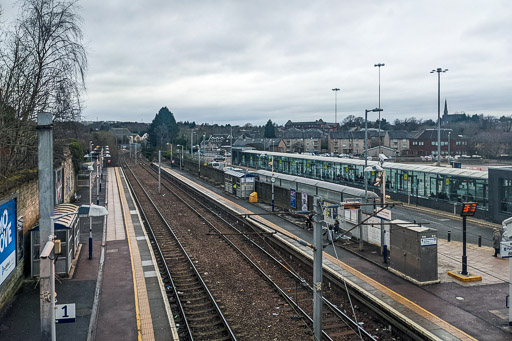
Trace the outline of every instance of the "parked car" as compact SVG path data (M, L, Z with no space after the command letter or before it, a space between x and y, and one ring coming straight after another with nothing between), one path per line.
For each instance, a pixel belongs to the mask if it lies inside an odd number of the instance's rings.
M225 157L221 155L217 155L214 157L214 161L225 161Z

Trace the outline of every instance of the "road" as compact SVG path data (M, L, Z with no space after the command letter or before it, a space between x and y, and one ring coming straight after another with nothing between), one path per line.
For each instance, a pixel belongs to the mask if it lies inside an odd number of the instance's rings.
M438 238L447 239L448 231L451 231L451 239L457 241L462 241L462 221L457 218L451 218L443 212L443 215L436 216L434 210L431 212L420 211L410 208L402 206L396 206L391 209L392 215L392 219L398 219L408 221L415 221L427 227L433 228L438 230ZM478 244L478 235L482 236L482 246L492 246L492 241L493 229L487 226L482 226L469 221L467 223L467 243Z

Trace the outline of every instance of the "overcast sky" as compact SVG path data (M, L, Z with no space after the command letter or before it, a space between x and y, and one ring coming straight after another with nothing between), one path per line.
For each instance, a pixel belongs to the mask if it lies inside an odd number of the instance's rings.
M331 122L335 120L335 96L332 88L338 87L338 119L339 123L348 115L364 116L364 110L378 107L378 69L373 64L386 63L381 69L381 104L384 118L390 121L414 116L423 119L437 119L437 74L428 73L439 66L450 70L441 75L441 102L447 99L449 112L481 113L498 116L512 114L512 1L391 0L317 1L256 1L84 0L79 2L89 60L85 114L85 120L113 120L150 122L161 107L166 106L173 112L177 121L243 124L263 124L269 119L283 125L287 120L300 121L320 119ZM5 16L9 17L14 11L4 4Z

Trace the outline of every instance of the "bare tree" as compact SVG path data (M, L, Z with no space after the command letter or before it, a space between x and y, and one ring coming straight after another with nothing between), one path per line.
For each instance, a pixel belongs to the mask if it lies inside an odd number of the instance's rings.
M10 155L8 168L17 169L29 153L35 153L36 144L34 123L37 113L43 111L53 112L56 121L75 120L81 115L81 94L85 89L85 74L87 67L86 51L82 43L81 19L77 13L77 0L21 0L20 15L13 30L5 34L0 49L0 88L3 90L0 95L0 120L9 113L15 113L10 128L11 133L8 139L0 135L0 148Z

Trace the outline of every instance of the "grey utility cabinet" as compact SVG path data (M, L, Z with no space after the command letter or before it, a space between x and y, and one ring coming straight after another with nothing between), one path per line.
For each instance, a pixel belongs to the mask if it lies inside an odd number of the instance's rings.
M400 220L394 220L390 222L391 229L390 238L391 249L390 258L390 270L415 283L420 284L429 284L438 282L438 265L437 248L438 242L436 229L428 228L416 224Z

